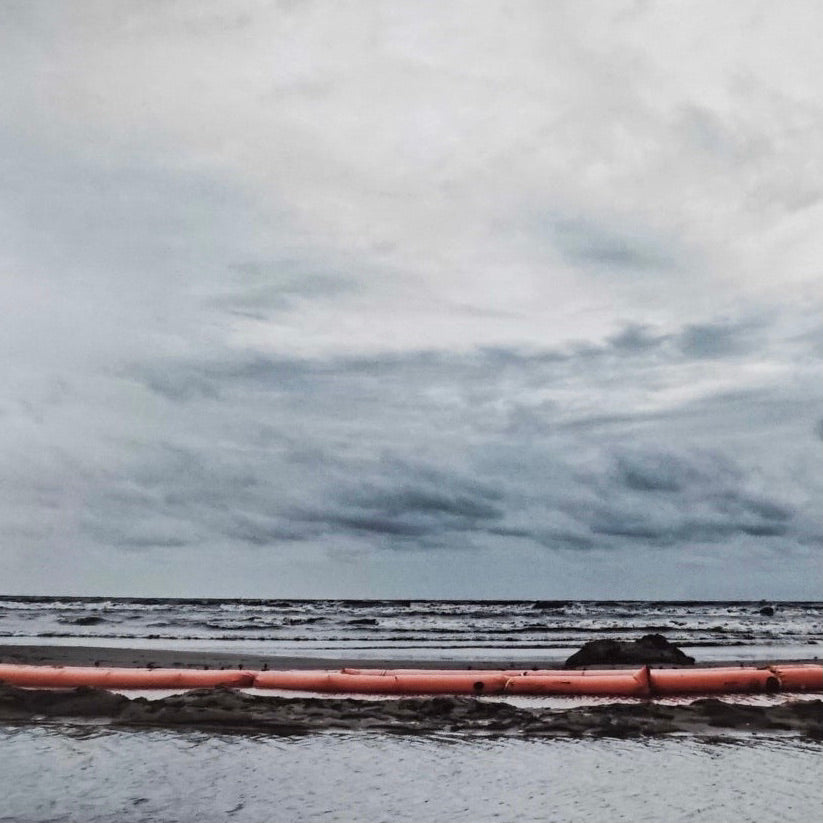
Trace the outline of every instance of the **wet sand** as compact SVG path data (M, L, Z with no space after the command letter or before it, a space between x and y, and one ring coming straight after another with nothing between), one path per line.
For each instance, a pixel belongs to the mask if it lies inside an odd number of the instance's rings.
M260 696L223 688L195 690L154 700L136 698L88 687L66 690L34 690L0 684L0 720L26 723L83 718L116 727L150 727L212 729L294 736L326 731L372 732L408 735L447 733L527 737L644 737L683 733L707 735L728 732L794 732L815 740L823 740L823 700L788 701L772 706L737 705L714 698L698 699L683 705L665 705L649 701L578 707L570 709L525 708L502 702L447 696L377 700L325 697L321 698Z
M329 658L258 654L244 654L208 651L188 651L165 649L141 649L110 647L63 645L26 645L0 644L0 662L39 665L139 667L217 669L328 669L335 670L347 667L392 668L443 668L466 669L506 668L561 667L565 658L553 659L541 658L527 664L503 658L493 660L485 659L472 662L391 658L382 659L349 657Z
M246 654L206 651L186 651L166 649L142 649L72 645L28 645L0 644L0 662L36 665L64 665L130 667L231 669L328 669L335 670L347 667L390 668L497 669L562 668L567 655L560 657L537 656L531 660L505 658L449 661L438 659L426 660L389 657L383 659L348 657L321 658L267 654ZM702 667L746 665L758 667L776 663L785 664L791 662L820 662L811 658L799 658L795 660L769 659L742 662L731 658L727 660L706 662L698 660L696 665ZM636 669L639 664L627 664L608 667Z

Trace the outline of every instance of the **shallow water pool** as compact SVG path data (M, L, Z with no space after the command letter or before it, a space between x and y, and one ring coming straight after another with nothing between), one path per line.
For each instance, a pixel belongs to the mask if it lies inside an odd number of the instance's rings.
M162 730L136 731L75 725L0 726L3 767L0 771L0 820L7 821L265 821L461 821L465 820L580 821L803 821L822 818L823 788L819 775L823 744L794 736L748 735L702 738L681 736L643 740L587 739L536 740L455 736L394 737L381 734L326 733L292 738L257 735Z

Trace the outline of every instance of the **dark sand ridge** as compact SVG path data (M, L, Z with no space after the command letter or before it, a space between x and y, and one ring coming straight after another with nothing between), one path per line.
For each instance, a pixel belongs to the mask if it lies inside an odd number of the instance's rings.
M357 700L349 698L264 697L221 688L196 690L155 700L129 697L85 686L71 690L33 690L0 684L0 722L39 723L59 721L90 722L112 726L214 729L258 734L297 735L331 731L387 733L409 735L448 733L532 737L631 737L686 733L702 735L737 733L792 733L823 741L823 702L819 700L791 701L769 706L736 705L713 698L699 699L685 705L664 705L650 701L578 707L567 709L525 708L498 701L484 701L469 697L406 698L394 700Z
M323 669L338 670L345 667L387 668L496 669L562 668L566 657L538 657L514 660L504 657L455 661L390 658L371 658L343 657L327 658L203 651L188 651L164 649L144 649L67 645L63 646L2 644L0 648L0 662L36 665L74 665L87 666L233 669ZM801 662L819 662L816 658L786 660L768 659L742 662L729 657L726 661L696 662L699 667L732 666L741 665L755 667L778 663ZM607 667L636 669L639 664L626 664Z

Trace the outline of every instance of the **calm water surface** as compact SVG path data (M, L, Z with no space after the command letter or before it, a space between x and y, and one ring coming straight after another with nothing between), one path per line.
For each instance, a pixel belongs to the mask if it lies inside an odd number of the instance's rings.
M3 767L0 771L0 821L369 821L688 821L754 821L758 823L820 820L823 813L823 781L819 781L823 743L770 735L709 739L685 736L648 740L534 740L446 736L402 738L383 735L327 733L295 738L167 731L129 731L65 725L30 727L0 726Z

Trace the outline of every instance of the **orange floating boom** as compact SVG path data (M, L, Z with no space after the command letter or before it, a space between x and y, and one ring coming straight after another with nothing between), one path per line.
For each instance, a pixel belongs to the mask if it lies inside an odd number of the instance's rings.
M480 673L466 671L455 671L448 674L431 674L424 670L409 671L401 675L388 674L356 673L350 669L335 672L289 671L269 671L257 673L253 687L265 689L377 694L470 694L502 692L508 678L502 672Z
M605 695L628 696L648 696L650 692L649 670L646 666L636 671L617 671L606 673L589 674L585 672L575 673L579 676L564 674L529 674L511 677L506 683L505 689L507 693L529 695L551 694L556 695Z
M116 689L183 689L217 687L250 688L331 693L400 694L443 694L590 695L647 696L674 694L709 694L787 691L823 691L823 665L778 664L767 668L650 669L645 666L636 670L418 670L344 669L339 671L309 670L271 671L65 667L0 664L0 680L20 687L63 688L82 686Z
M657 669L649 671L651 693L659 695L672 694L773 692L780 691L780 679L769 669L745 669L720 668L691 670L685 669L669 670Z
M478 674L474 672L458 671L451 674L432 674L422 672L397 675L354 675L341 673L332 678L340 691L347 691L351 689L361 693L388 694L498 694L504 692L508 679L503 673L490 673Z
M576 676L609 675L632 672L632 669L620 670L608 669L584 669L580 670L572 669L512 669L508 670L492 669L408 669L351 668L347 667L341 670L344 674L363 674L387 676L393 676L414 674L439 675L449 676L457 674L494 675L504 675L509 678L519 676Z
M332 672L320 670L275 670L271 671L256 672L254 683L254 688L265 689L289 690L318 692L331 692L340 690L332 687L331 680Z
M779 679L782 690L793 691L823 691L823 666L817 665L775 665L770 668Z
M240 688L253 686L256 672L231 670L162 669L75 667L32 666L0 664L0 680L19 686L47 688L70 688L80 686L120 689L187 689L223 686Z

